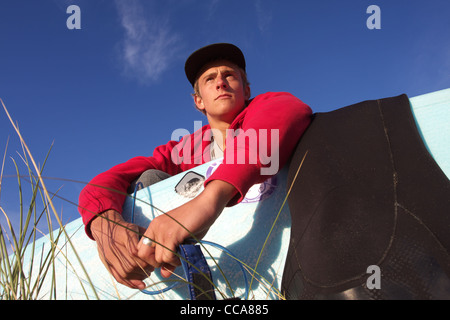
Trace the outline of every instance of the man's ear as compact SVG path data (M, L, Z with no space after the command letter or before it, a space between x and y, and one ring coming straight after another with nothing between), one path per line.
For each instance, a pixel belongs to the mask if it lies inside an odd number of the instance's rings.
M250 99L251 95L251 90L249 85L244 85L244 91L245 101L248 101Z
M198 109L203 111L205 109L202 98L199 95L195 94L194 97L194 101Z

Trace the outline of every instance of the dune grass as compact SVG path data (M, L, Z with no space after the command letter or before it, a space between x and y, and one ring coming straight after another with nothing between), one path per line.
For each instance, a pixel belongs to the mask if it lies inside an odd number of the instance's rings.
M26 300L35 299L39 296L41 286L43 282L47 277L51 277L52 264L51 262L54 258L55 250L50 250L45 256L41 256L39 261L29 261L26 268L23 257L26 247L34 253L35 248L34 245L36 240L39 236L37 227L41 220L47 221L48 229L53 230L52 221L48 207L48 203L39 188L39 181L29 171L31 190L31 198L28 205L25 204L23 185L23 180L16 161L13 159L17 174L18 183L19 205L19 227L15 228L7 213L1 206L0 209L6 221L6 226L1 226L0 235L0 279L1 291L0 295L2 299ZM48 235L52 238L52 243L57 243L60 234L55 235L51 231ZM42 200L44 208L39 211L37 202ZM0 179L3 180L3 170ZM40 266L36 269L35 267L36 263ZM4 157L2 168L4 167Z
M51 286L49 299L55 298L55 281L54 264L58 251L58 241L61 235L65 233L65 229L52 201L55 194L51 197L41 176L51 148L48 152L43 165L39 168L21 134L17 126L12 119L2 99L0 100L5 112L20 140L23 152L22 159L27 169L27 175L32 194L28 207L24 203L22 184L22 177L17 162L13 159L16 170L18 182L19 206L19 227L16 231L7 213L1 206L0 210L6 221L6 226L0 226L0 299L28 300L39 298L40 290L44 281L50 278ZM51 248L46 254L41 255L39 261L32 260L25 262L23 258L26 249L31 250L33 258L36 239L40 237L40 233L37 227L43 217L45 218L49 231L48 235ZM7 150L6 146L3 158L0 179L0 195ZM54 235L53 217L58 223L58 233ZM40 197L44 208L39 212L37 202ZM70 237L66 238L73 249ZM89 275L83 270L88 279Z

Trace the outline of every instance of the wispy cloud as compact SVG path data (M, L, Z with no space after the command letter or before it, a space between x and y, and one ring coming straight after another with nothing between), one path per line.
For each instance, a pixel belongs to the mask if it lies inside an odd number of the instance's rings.
M257 20L257 24L258 28L261 33L265 33L269 28L272 21L272 14L270 10L266 7L264 7L263 2L262 0L259 0L255 1L255 9Z
M216 13L220 0L211 0L207 2L206 1L207 15L207 19L209 20L213 18L213 17Z
M154 2L145 1L146 8L139 0L117 0L115 1L121 25L124 29L124 37L120 44L120 57L125 75L135 79L141 83L148 84L157 81L173 60L177 52L177 44L180 37L171 30L168 18L160 14L156 14L154 10L146 10L147 6Z

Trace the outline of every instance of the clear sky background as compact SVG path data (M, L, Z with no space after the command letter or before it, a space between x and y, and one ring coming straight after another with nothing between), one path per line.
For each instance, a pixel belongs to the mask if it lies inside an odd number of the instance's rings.
M214 42L231 42L239 46L246 56L253 96L268 91L288 91L299 97L316 112L326 112L365 100L382 98L405 93L411 97L450 87L450 0L307 0L250 1L191 0L0 0L0 96L19 127L36 160L41 164L53 141L54 145L44 172L45 176L87 182L98 173L138 155L150 156L155 147L168 141L176 128L184 128L193 133L195 120L206 124L206 118L195 109L191 95L192 90L184 74L184 62L189 54L200 47ZM9 136L9 144L0 195L0 204L13 220L19 207L18 188L12 157L18 162L22 174L28 174L18 155L22 153L19 141L3 110L0 110L0 149L2 156ZM77 202L83 184L59 180L46 180L49 189L72 202ZM81 29L68 30L66 22L71 15L65 12L69 5L77 5L81 10ZM371 15L365 11L371 5L377 5L381 11L381 29L369 29L365 23ZM79 217L75 206L65 201L57 201L56 206L66 222Z

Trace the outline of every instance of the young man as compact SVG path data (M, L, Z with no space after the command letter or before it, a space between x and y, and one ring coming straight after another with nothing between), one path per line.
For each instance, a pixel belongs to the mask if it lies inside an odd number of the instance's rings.
M232 44L220 43L207 46L196 51L186 61L185 72L194 89L194 101L197 108L206 115L209 123L193 134L183 137L179 142L171 141L155 149L152 157L136 157L97 176L80 193L79 210L83 218L88 236L97 241L99 254L104 264L118 282L133 288L144 289L143 281L154 269L161 267L162 276L169 276L180 260L173 254L179 245L190 236L187 229L199 238L203 236L225 207L239 203L252 185L265 181L269 176L277 173L289 159L299 139L310 122L311 108L289 93L268 93L257 96L250 101L250 88L245 74L246 63L241 50ZM127 189L142 173L150 169L156 169L173 175L224 155L224 161L205 182L204 191L191 201L153 220L146 230L124 221L121 212ZM238 133L252 132L258 143L234 143L239 137ZM272 152L271 157L276 156L277 162L274 167L269 167L266 154L260 153L263 148ZM152 243L146 245L145 238L153 239Z

